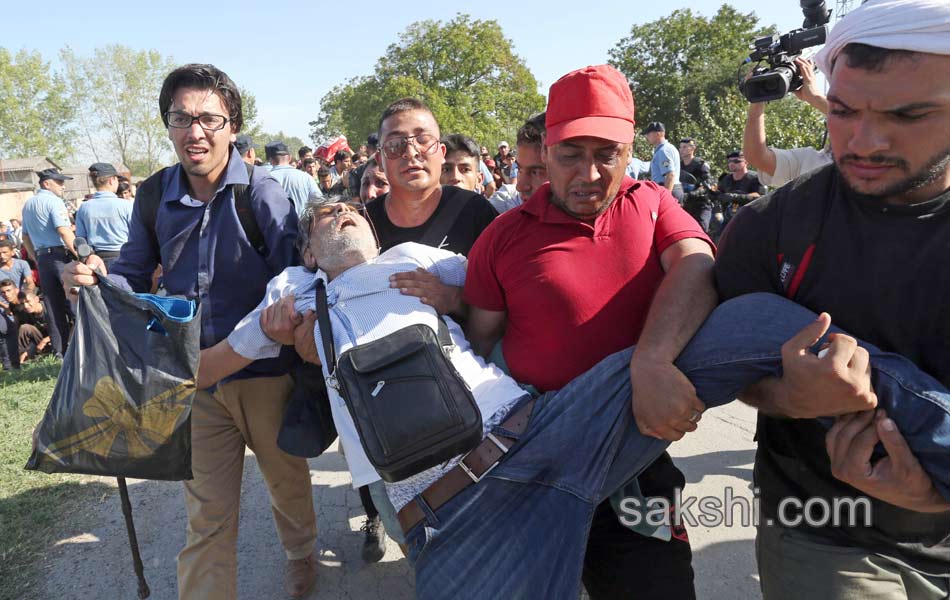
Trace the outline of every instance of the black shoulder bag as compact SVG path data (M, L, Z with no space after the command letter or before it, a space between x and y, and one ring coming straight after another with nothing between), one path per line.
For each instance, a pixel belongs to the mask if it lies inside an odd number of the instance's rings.
M482 418L471 392L448 358L447 353L452 344L447 327L440 317L438 336L425 324L411 325L374 341L350 348L336 360L324 281L317 281L317 314L328 372L327 385L336 388L348 407L368 459L385 481L394 483L473 450L482 439Z

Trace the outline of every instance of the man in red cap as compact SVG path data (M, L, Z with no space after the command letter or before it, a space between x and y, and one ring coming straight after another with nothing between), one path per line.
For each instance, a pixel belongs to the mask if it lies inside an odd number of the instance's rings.
M636 423L643 434L674 441L694 429L704 407L691 384L672 363L718 301L712 281L713 247L707 236L664 187L624 176L635 134L634 103L626 78L613 67L602 65L570 72L551 86L542 155L550 179L521 206L502 215L487 228L471 250L464 299L471 307L468 334L477 352L507 366L515 380L544 392L560 389L613 352L638 344L630 363ZM637 527L638 534L622 525L610 501L604 501L595 512L584 567L584 583L593 598L694 598L690 544L683 527L666 525L654 530ZM624 496L672 496L685 479L665 453L637 479L630 482L612 498L618 505Z

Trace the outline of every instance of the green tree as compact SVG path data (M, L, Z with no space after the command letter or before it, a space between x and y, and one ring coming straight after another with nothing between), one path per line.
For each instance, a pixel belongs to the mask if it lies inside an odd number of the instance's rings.
M741 147L747 102L738 90L739 66L749 53L749 45L754 38L778 31L773 27L761 27L754 13L744 14L725 3L712 18L706 18L688 9L680 9L654 22L633 26L630 35L622 39L609 51L610 63L623 72L632 84L639 124L660 120L668 126L667 137L673 141L681 137L696 137L701 147L700 153L718 169L725 170L725 154ZM823 115L793 97L773 103L768 110L767 127L769 143L781 147L795 147L820 144Z
M69 88L71 102L79 111L77 122L89 149L99 161L116 157L136 175L149 175L170 159L171 146L158 109L158 97L164 77L175 67L174 61L155 50L137 51L122 45L111 45L96 49L90 57L78 57L68 46L60 52Z
M73 106L69 103L65 84L62 78L51 72L49 63L43 61L40 53L21 50L14 56L4 48L0 47L0 157L7 158L40 155L49 157L56 161L65 160L73 153L76 133L71 124L74 112Z
M281 141L286 145L292 158L297 158L297 152L299 148L306 145L312 147L313 143L308 143L298 137L287 134L281 130L276 133L268 133L258 128L254 134L249 134L253 139L256 146L256 153L259 158L266 161L264 147L267 143L275 141Z
M463 133L486 145L492 145L511 136L524 119L545 107L544 97L537 91L538 83L521 58L514 53L511 43L495 20L472 20L468 15L460 14L448 22L426 20L412 24L377 62L374 74L353 78L330 91L321 101L321 112L311 124L313 141L318 142L342 133L357 145L377 128L380 115L390 102L405 96L419 97L431 108L444 133Z

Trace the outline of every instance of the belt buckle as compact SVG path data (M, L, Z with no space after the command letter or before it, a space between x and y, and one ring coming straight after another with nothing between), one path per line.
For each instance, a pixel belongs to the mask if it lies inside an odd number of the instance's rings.
M458 464L465 473L471 478L473 482L477 484L486 476L500 463L501 459L509 450L493 433L489 432L486 439L492 441L502 452L502 456L495 461L480 475L476 475L464 462L471 451L462 458Z

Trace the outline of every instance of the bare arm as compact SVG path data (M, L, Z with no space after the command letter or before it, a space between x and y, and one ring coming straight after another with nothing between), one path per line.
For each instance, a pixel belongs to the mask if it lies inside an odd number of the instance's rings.
M235 373L250 364L254 360L243 357L234 351L226 339L213 346L201 351L197 385L198 389L204 389L219 382L223 378Z
M672 363L719 301L713 282L713 257L709 244L699 239L692 238L678 241L661 254L661 262L666 274L654 298L630 365L634 401L633 410L639 429L645 434L670 440L679 440L687 432L695 430L696 413L701 413L705 407L695 394L695 389L686 377Z
M469 312L467 336L471 343L474 351L483 358L487 358L496 344L502 337L504 333L507 315L507 311L490 311L472 306Z
M675 179L675 174L671 171L664 175L664 179L663 186L667 189L671 191L677 182Z
M34 247L31 239L29 235L24 232L22 236L22 242L27 251L28 256L35 262L37 260Z
M760 171L765 172L770 176L774 175L776 167L776 155L767 145L766 140L765 119L764 115L765 103L754 103L749 105L743 136L743 152L749 164Z
M56 229L66 247L67 250L74 255L75 255L74 241L75 237L74 233L70 227L57 227Z
M825 95L821 92L814 74L814 66L811 60L799 57L795 60L795 64L798 65L803 82L802 88L793 92L796 97L812 106L827 117L829 111L830 105Z

